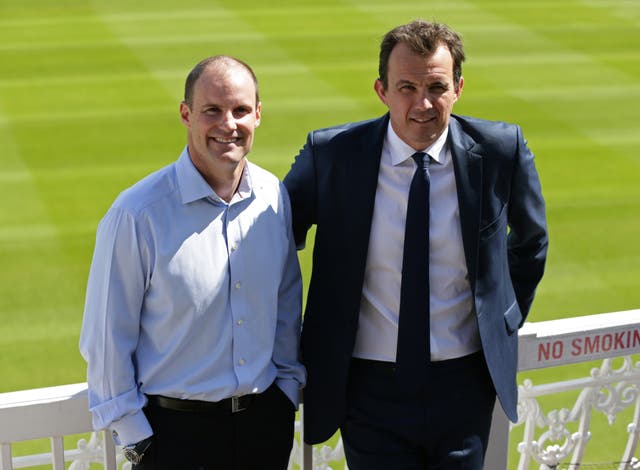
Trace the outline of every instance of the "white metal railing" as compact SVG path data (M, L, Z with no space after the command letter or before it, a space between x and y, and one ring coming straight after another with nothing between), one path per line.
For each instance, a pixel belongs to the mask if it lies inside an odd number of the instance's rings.
M524 371L602 359L601 367L592 369L590 376L565 381L535 385L528 378L519 388L519 422L511 425L497 405L485 465L486 470L507 469L510 428L524 427L523 440L516 445L521 457L516 468L524 470L536 464L540 470L556 469L561 464L564 468L577 469L582 462L585 450L591 437L590 424L593 413L604 413L612 425L618 414L626 410L633 410L631 422L627 423L628 438L624 447L617 455L618 470L640 469L640 462L635 457L640 436L640 362L634 363L634 355L640 353L640 310L613 313L526 324L519 332L519 370ZM91 418L87 408L86 383L0 394L0 470L10 470L50 464L54 470L64 470L66 462L72 462L68 470L88 470L91 463L101 463L106 470L130 469L109 434L91 432ZM311 447L301 444L304 409L302 404L289 469L328 470L330 463L343 465L344 455L340 439L334 447L324 445ZM539 398L569 390L579 391L579 397L572 406L544 413ZM42 454L13 457L11 444L35 439L50 439L52 451ZM90 437L77 440L76 449L64 450L64 436L85 434ZM621 366L614 367L614 358L620 357Z
M612 313L525 324L519 333L519 372L524 371L601 360L600 368L592 368L588 377L536 385L528 378L519 387L518 422L510 425L502 412L494 413L492 432L496 436L488 453L485 468L489 470L506 468L508 447L504 442L504 436L508 436L510 429L524 426L523 440L516 445L520 455L517 470L527 470L535 463L542 470L554 469L560 467L575 470L579 468L616 468L620 470L640 469L640 461L634 456L638 450L640 431L640 362L634 363L634 354L640 353L640 309ZM626 425L627 436L626 445L619 449L610 449L612 460L599 466L595 463L584 464L583 457L591 437L590 424L594 413L604 413L610 425L614 424L616 417L626 409L634 409L631 421ZM545 414L538 399L570 391L578 392L578 397L571 407L550 410ZM614 357L616 362L621 362L619 367L614 367Z

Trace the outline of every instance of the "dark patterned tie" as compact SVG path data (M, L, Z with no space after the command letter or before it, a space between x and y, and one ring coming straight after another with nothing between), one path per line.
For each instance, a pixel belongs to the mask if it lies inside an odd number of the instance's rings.
M430 184L429 167L429 156L421 151L412 155L418 166L411 182L408 200L403 258L396 366L400 375L409 381L430 359L429 327L429 188Z

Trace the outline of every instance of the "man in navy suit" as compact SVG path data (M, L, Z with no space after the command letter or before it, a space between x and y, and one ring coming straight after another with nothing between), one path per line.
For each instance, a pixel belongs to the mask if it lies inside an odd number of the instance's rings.
M305 440L310 444L322 442L340 428L350 470L403 469L482 469L496 394L509 419L517 419L517 330L524 322L544 269L548 243L544 203L534 159L518 126L451 114L464 86L461 71L464 53L460 36L443 24L416 21L393 29L382 39L376 93L390 111L380 118L312 132L284 181L292 201L294 232L299 248L303 246L310 226L317 225L312 272L302 332L302 359L309 373L305 393ZM414 230L405 231L414 179L424 174L428 208L422 224L426 227L426 259L404 247ZM402 298L414 275L404 269L414 261L429 275L410 290L418 304L426 298L426 306L416 308ZM423 321L416 334L422 344L417 353L400 353L411 321Z

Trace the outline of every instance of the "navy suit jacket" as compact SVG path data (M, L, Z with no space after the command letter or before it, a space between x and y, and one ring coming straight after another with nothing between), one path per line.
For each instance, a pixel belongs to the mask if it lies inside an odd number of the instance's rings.
M346 410L346 385L355 341L382 145L389 120L388 114L380 118L311 132L284 181L289 192L292 206L294 235L299 248L303 247L309 227L316 225L312 270L302 330L302 359L308 370L308 379L304 394L305 418L305 441L312 444L326 441L341 426ZM517 418L517 331L524 321L532 303L536 287L543 274L548 242L544 202L533 156L517 125L452 115L449 127L449 138L454 166L464 249L483 352L498 397L507 416L514 422Z

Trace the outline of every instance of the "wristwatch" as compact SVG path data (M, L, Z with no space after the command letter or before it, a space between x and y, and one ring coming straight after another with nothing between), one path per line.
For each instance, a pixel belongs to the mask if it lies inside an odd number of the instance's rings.
M139 465L152 442L152 437L150 437L131 445L123 447L123 454L126 459L134 465Z

